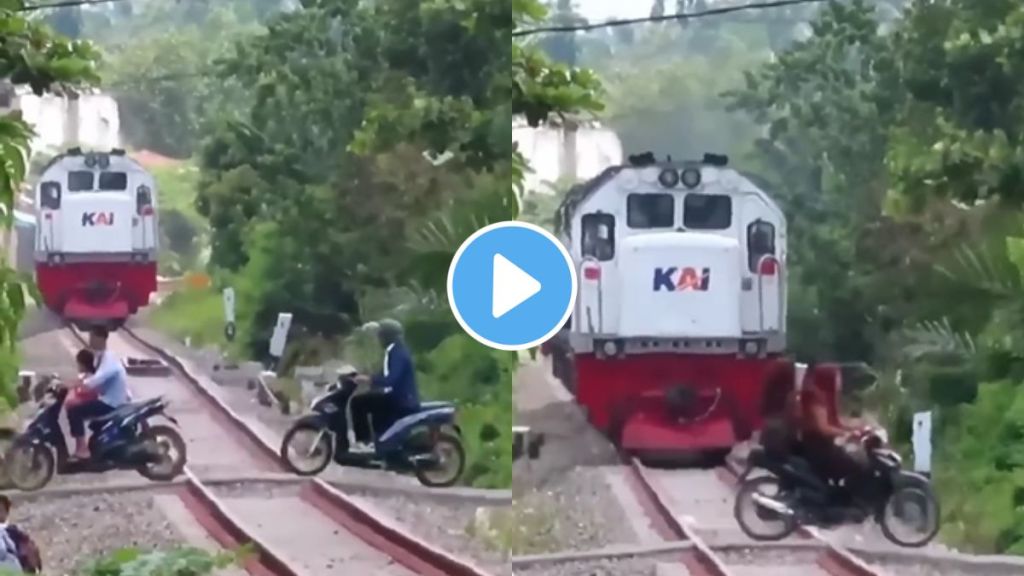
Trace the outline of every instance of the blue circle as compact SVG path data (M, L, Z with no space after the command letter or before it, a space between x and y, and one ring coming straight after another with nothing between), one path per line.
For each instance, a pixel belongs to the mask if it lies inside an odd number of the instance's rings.
M473 338L490 347L505 350L520 350L533 347L547 340L560 330L567 320L575 303L577 280L572 260L563 245L550 233L532 224L512 221L493 224L477 231L465 241L452 260L448 280L448 296L453 313L465 331ZM540 284L540 290L506 312L495 318L493 304L495 258L504 259Z

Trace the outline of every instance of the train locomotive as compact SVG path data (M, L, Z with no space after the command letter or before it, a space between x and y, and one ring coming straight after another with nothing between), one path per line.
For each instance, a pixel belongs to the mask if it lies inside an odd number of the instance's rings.
M76 148L55 157L44 168L36 188L35 268L37 284L46 307L80 328L101 325L113 329L120 327L128 317L149 303L150 296L157 288L157 264L159 237L157 214L157 195L154 177L122 150L113 150L108 153L86 152Z
M786 357L786 220L783 212L767 193L729 165L727 157L708 154L699 162L661 162L647 154L630 157L630 164L608 168L594 179L572 188L556 213L557 233L578 266L579 289L576 306L565 329L541 349L552 358L553 372L575 395L591 423L627 451L646 455L725 454L738 442L748 439L780 405L796 381L796 365Z

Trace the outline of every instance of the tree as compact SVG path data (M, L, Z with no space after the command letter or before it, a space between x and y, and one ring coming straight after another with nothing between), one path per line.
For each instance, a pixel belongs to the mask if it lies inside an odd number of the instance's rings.
M577 66L579 53L576 35L571 33L564 34L552 34L544 37L539 41L539 45L552 60L571 67ZM575 26L587 23L586 19L578 14L572 0L557 0L549 20L549 25L562 26Z
M26 19L23 10L25 4L20 0L0 0L0 76L15 86L29 86L38 96L50 90L61 90L80 87L98 80L95 71L96 51L87 43L67 40L56 35L43 23ZM11 229L15 196L26 174L31 130L16 111L0 117L0 225L5 233ZM18 327L25 309L25 283L4 259L0 259L0 381L7 383L15 381L17 366L15 361ZM12 399L12 390L4 385L3 394L9 403Z
M246 100L246 91L239 86L216 76L212 63L239 37L253 33L259 29L253 21L239 18L230 4L214 9L208 6L199 14L188 12L182 14L180 5L162 3L147 5L133 16L118 18L119 24L112 28L134 30L136 34L125 39L107 38L108 55L102 70L105 86L118 101L124 137L131 146L147 149L176 158L189 158L198 146L203 121L218 112L230 109ZM148 39L142 43L136 41L140 34ZM89 31L97 35L106 35L105 31Z
M896 130L887 163L894 177L894 191L898 199L916 206L933 197L951 198L970 204L980 200L1000 199L1019 206L1024 199L1024 121L1018 112L1024 104L1024 90L1018 81L1024 69L1024 56L1019 39L1024 32L1024 5L1009 0L980 4L962 0L946 0L939 2L912 1L905 22L893 36L894 57L902 64L895 76L912 97L903 103L902 113L908 122Z

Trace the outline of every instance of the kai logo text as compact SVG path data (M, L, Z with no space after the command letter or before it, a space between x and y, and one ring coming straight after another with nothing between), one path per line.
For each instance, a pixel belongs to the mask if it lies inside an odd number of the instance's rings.
M671 292L691 290L704 292L708 290L710 281L710 268L697 269L692 267L671 267L663 268L659 267L654 269L653 282L653 291L658 292L663 290Z
M114 223L114 212L86 212L82 214L82 226L112 226Z

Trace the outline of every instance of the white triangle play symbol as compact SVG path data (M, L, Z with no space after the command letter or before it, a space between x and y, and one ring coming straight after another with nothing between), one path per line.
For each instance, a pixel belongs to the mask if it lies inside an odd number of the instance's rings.
M542 287L541 283L500 254L495 254L493 258L492 316L496 319L504 315L538 293Z

